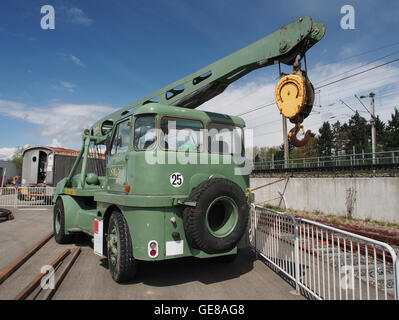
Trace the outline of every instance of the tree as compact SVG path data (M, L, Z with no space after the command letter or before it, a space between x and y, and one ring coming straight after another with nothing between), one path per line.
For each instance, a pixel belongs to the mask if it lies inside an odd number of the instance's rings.
M308 142L305 146L301 147L296 147L291 151L290 156L291 159L300 158L305 158L316 157L318 156L317 147L317 142L318 140L314 133L311 133L311 135Z
M388 124L386 128L386 138L385 140L386 148L391 150L399 148L399 112L397 108L395 108L393 114L391 114L391 120L388 120Z
M20 147L18 146L15 151L12 157L12 160L11 160L15 165L18 173L21 175L22 169L23 157L23 153L25 149L24 147Z
M337 156L346 150L346 145L347 145L349 141L348 136L348 126L346 123L342 124L338 121L332 125L333 139L333 151L335 155L336 156Z
M284 142L279 148L277 152L275 154L275 160L284 160ZM289 155L293 149L294 147L289 141L288 145L288 149Z
M377 116L375 119L375 123L374 123L376 130L376 138L377 150L384 150L386 145L387 134L386 133L386 124Z
M272 159L273 155L274 154L278 152L278 147L255 147L255 149L254 153L256 154L255 158L255 162L265 161L269 161Z
M369 141L371 140L371 128L370 124L368 124L366 119L360 116L357 111L351 118L348 123L348 144L346 145L346 149L347 153L351 153L350 149L355 147L355 152L361 152L362 150L366 150L369 145Z
M324 122L322 126L319 130L319 134L316 147L318 152L319 157L320 156L330 156L333 148L334 137L333 132L329 123L330 122Z

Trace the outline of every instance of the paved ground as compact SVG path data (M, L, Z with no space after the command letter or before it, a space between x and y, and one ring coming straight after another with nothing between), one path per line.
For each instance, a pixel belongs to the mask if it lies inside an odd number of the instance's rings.
M107 267L106 259L94 255L90 241L79 243L75 245L59 245L52 239L23 266L0 286L0 299L11 299L39 274L41 265L48 264L67 248L81 247L82 251L77 260L58 290L53 299L161 299L172 300L195 299L220 300L238 299L287 300L304 298L295 294L294 289L260 261L255 259L252 253L248 250L242 251L236 261L230 264L223 264L207 259L184 258L158 262L140 262L137 277L133 282L121 285L114 282ZM52 213L49 209L44 211L30 210L14 210L15 219L11 221L0 222L0 273L4 270L52 230Z
M0 273L3 271L16 260L22 256L38 242L51 232L52 232L52 212L47 209L43 210L31 209L10 209L16 219L8 221L0 220Z

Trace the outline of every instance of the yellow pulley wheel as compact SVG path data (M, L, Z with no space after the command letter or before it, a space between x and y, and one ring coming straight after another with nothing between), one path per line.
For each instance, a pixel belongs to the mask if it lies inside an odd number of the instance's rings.
M307 87L305 78L299 75L293 74L282 76L276 87L275 96L277 105L281 113L287 118L292 119L299 115L302 110L305 106L307 102Z

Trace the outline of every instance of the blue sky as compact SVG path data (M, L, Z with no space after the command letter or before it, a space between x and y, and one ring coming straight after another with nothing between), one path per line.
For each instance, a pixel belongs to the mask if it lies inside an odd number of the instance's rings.
M397 35L399 7L399 1L322 1L318 0L278 1L199 0L93 1L55 1L3 0L0 4L0 36L2 47L0 54L0 158L8 158L16 146L35 145L55 145L70 148L80 148L79 133L95 121L116 108L125 106L261 38L305 14L326 24L327 30L324 39L309 51L307 57L310 78L314 84L387 55L391 55L368 67L399 57L399 39ZM388 120L394 105L399 102L398 97L399 62L321 90L316 99L315 113L303 123L314 131L325 121L347 121L352 111L336 101L343 99L354 108L364 111L353 95L367 93L371 90L377 93L376 110L383 120ZM221 95L205 104L201 109L237 114L272 101L277 77L276 67L272 66L255 72L234 84ZM254 127L256 144L269 146L282 144L280 116L277 107L251 112L244 116L249 128ZM351 4L355 10L355 30L343 30L340 26L341 6ZM47 3L55 8L55 30L42 30L40 8Z

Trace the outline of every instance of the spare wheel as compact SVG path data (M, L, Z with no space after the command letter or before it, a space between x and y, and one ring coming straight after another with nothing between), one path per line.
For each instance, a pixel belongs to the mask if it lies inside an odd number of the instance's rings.
M196 187L189 196L188 200L197 202L195 207L188 207L184 210L183 215L184 227L187 240L192 247L200 249L208 254L226 252L232 250L237 244L245 232L248 223L249 215L249 208L246 197L242 189L236 184L229 180L221 178L213 178L203 182Z

